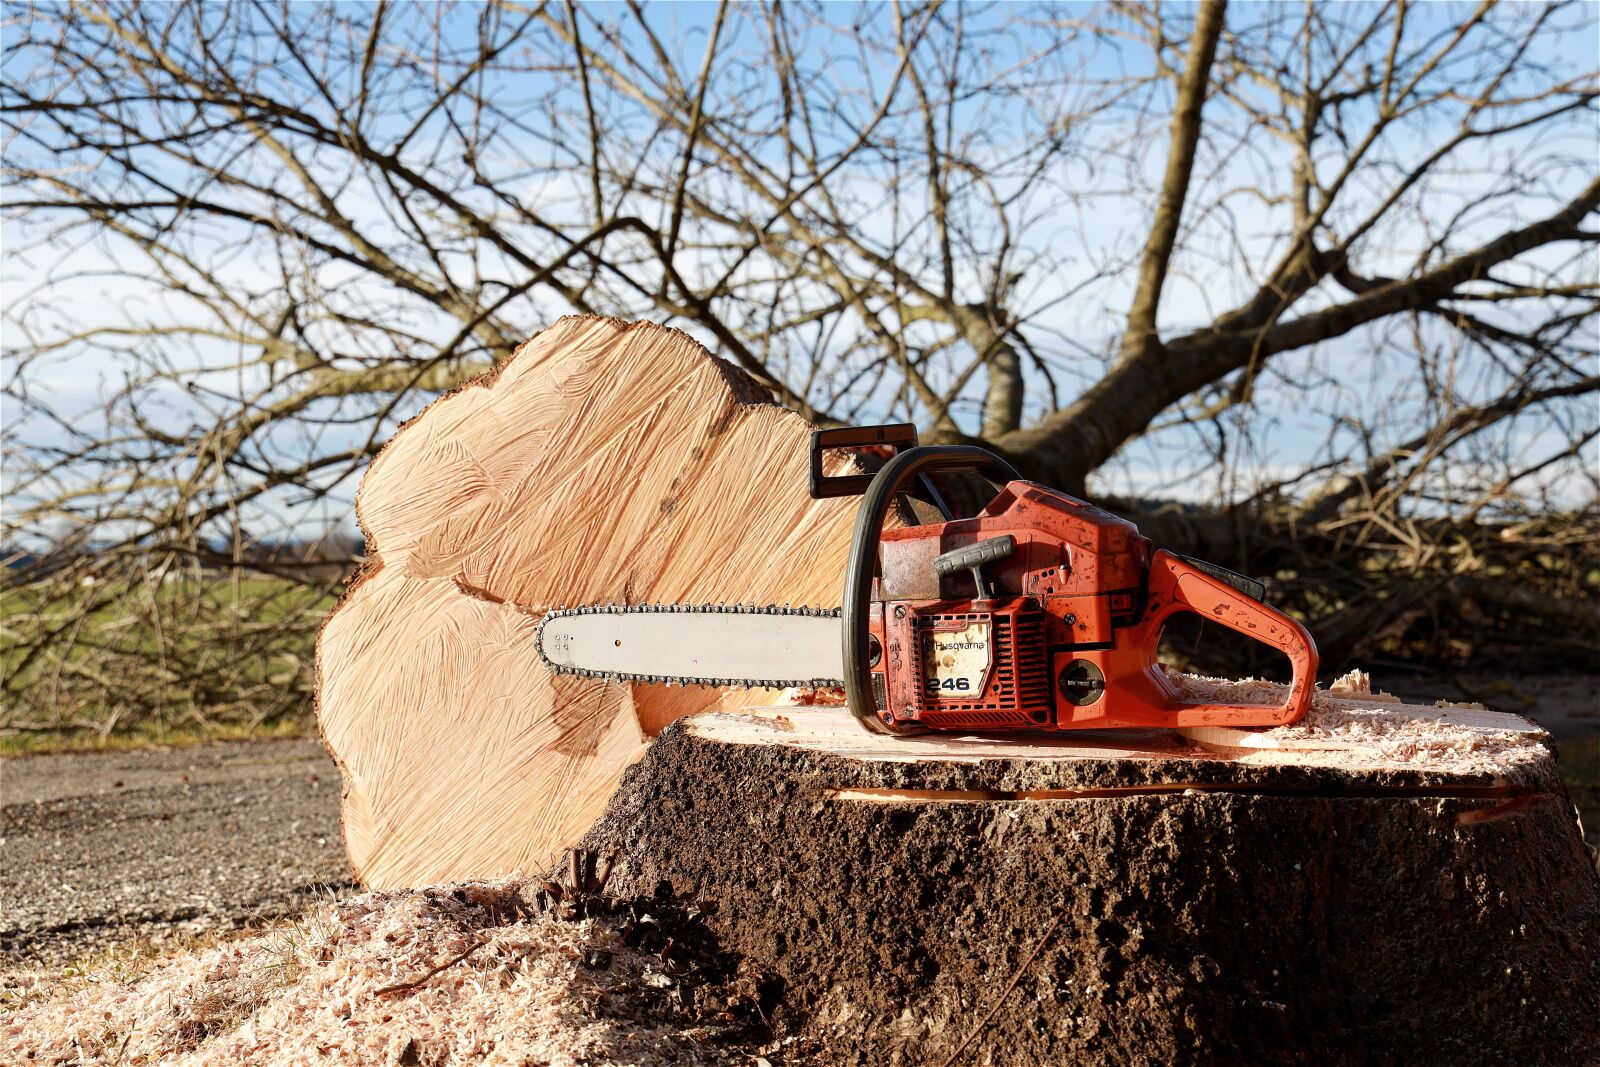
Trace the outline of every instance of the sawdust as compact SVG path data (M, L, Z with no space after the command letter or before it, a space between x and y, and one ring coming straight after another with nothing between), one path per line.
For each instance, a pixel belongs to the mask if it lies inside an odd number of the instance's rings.
M1374 690L1366 673L1354 670L1314 694L1310 709L1299 723L1258 731L1256 744L1265 749L1339 749L1341 760L1352 765L1405 764L1444 766L1461 773L1503 774L1514 768L1548 760L1547 735L1536 729L1500 729L1451 712L1484 712L1484 707L1438 701L1431 709L1405 704L1391 694ZM1168 671L1167 675L1185 701L1277 705L1285 698L1287 686L1258 679L1224 680Z
M735 1061L713 1043L717 1028L663 1024L652 1001L675 984L660 956L629 947L624 936L602 918L566 921L521 907L520 882L502 881L416 891L370 894L314 909L294 923L164 962L138 975L93 974L52 999L25 1005L0 1021L0 1062L166 1064L365 1062L376 1063L721 1064ZM430 976L430 972L479 943L480 947Z
M817 688L799 687L790 687L783 689L777 701L781 705L802 707L809 706L842 706L847 701L843 687L830 686Z
M1351 766L1410 765L1496 775L1548 759L1547 735L1528 724L1517 730L1494 728L1507 720L1495 715L1472 716L1451 713L1488 711L1483 705L1436 701L1430 709L1406 704L1392 694L1374 689L1369 675L1357 668L1334 680L1326 689L1318 688L1305 719L1293 725L1249 731L1248 748L1278 751L1293 750L1327 755L1322 761ZM1258 679L1233 680L1204 677L1163 668L1184 702L1278 705L1286 698L1286 685ZM779 704L800 707L841 705L844 701L843 690L790 688L783 693Z

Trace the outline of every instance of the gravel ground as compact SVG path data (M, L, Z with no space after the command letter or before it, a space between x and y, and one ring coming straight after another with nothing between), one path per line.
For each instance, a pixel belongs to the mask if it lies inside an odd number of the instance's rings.
M319 741L304 739L214 744L186 748L18 757L0 763L0 966L58 965L129 939L164 940L173 936L229 928L296 912L316 894L350 888L339 831L339 774Z

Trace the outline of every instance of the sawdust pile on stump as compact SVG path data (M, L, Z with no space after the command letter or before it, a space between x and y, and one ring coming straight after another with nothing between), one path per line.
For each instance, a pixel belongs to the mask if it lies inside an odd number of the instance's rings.
M1462 704L1439 700L1430 708L1406 705L1389 693L1374 690L1366 673L1356 670L1334 681L1327 690L1318 688L1305 718L1297 724L1253 732L1255 741L1265 747L1336 751L1341 761L1353 767L1380 764L1447 764L1459 772L1502 775L1538 764L1549 757L1542 743L1548 736L1537 729L1506 730L1492 728L1509 717L1487 711L1481 704ZM1184 701L1279 704L1284 700L1287 686L1257 679L1237 680L1218 679L1167 671Z
M648 928L652 904L617 905L613 916L571 918L570 895L565 918L532 883L505 881L370 895L314 909L296 923L163 962L139 975L93 974L53 997L9 1012L0 1026L0 1063L305 1063L331 1061L387 1063L716 1064L736 1062L715 1043L747 1030L701 1016L735 1014L722 1002L701 1012L683 1009L683 989L698 961L662 949L672 932L645 940L636 935L641 915ZM666 900L653 909L681 914L683 907ZM29 999L13 976L11 996Z
M1403 704L1398 697L1372 688L1370 677L1358 668L1335 680L1327 689L1317 688L1305 719L1290 726L1228 730L1246 747L1326 751L1347 766L1447 764L1458 772L1500 775L1535 765L1548 758L1545 733L1522 720L1487 711L1481 704L1460 704L1440 700L1431 708ZM1254 678L1242 680L1211 678L1163 668L1184 701L1196 703L1258 704L1266 708L1283 704L1288 686ZM838 706L846 702L842 688L813 689L789 688L774 703L794 707ZM1497 724L1510 721L1522 722L1524 729L1495 729ZM1182 732L1205 738L1219 732L1200 729ZM1460 713L1485 712L1482 716Z

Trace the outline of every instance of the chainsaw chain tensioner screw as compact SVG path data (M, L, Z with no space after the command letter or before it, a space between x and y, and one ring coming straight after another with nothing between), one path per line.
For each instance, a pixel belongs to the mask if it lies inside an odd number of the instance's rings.
M1079 659L1069 662L1058 675L1058 685L1065 700L1075 706L1084 706L1092 704L1099 700L1105 689L1105 679L1103 673L1092 663L1086 660Z

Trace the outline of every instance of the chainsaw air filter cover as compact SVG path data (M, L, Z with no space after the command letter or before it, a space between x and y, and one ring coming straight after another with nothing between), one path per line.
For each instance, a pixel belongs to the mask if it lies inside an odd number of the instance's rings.
M1053 701L1045 627L1047 618L1038 600L1030 597L1010 597L979 602L938 602L903 605L907 610L897 619L892 611L889 622L890 646L889 695L904 716L936 729L946 730L1044 727L1053 721Z

